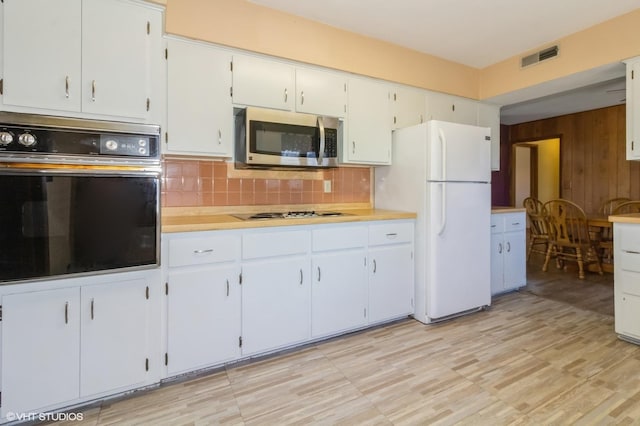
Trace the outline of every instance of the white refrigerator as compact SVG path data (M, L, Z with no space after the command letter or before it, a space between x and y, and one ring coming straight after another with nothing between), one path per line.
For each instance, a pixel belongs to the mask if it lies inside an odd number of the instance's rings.
M380 208L411 211L417 212L415 248L415 318L424 323L431 323L478 310L491 304L490 276L490 222L491 206L490 129L481 127L432 120L422 124L393 131L393 165L375 168L375 207Z

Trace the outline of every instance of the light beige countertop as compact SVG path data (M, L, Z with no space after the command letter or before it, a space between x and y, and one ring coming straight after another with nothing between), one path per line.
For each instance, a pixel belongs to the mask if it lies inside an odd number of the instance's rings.
M526 211L526 209L521 207L500 206L493 206L491 212L492 214L501 213L527 212Z
M235 217L232 213L218 214L208 214L204 213L178 215L174 214L162 216L162 233L168 233L198 231L242 229L299 225L309 225L331 223L340 223L400 219L416 219L416 213L366 208L357 209L331 209L331 211L339 211L345 215L339 216L325 216L289 219L282 218L258 220L245 220ZM246 212L238 212L239 215Z
M640 224L640 213L631 213L629 214L612 215L608 216L608 218L609 222L618 223L623 223Z

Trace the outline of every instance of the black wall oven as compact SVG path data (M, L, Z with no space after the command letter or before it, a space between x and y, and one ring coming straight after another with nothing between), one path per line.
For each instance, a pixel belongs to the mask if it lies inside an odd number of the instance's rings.
M160 189L159 130L156 126L47 117L2 112L0 118L0 284L82 274L93 274L159 266L159 199Z

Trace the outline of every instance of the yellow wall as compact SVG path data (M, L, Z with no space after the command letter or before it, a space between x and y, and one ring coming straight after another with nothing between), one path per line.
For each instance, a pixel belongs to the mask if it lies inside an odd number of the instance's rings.
M537 84L626 59L640 54L640 8L629 13L581 31L541 47L542 48L555 44L559 44L560 52L558 57L524 69L520 69L520 57L532 52L526 52L480 70L480 99L483 99L510 92Z
M244 0L167 0L166 31L170 33L303 62L327 67L476 99L479 93L478 70L429 55L297 17L257 5Z
M526 52L481 70L469 67L385 42L366 37L267 8L242 0L152 0L167 5L166 28L169 33L289 59L402 83L414 86L476 99L484 99L622 60L640 54L640 9L556 41L560 46L560 55L556 58L523 70L519 66L520 57L530 52Z

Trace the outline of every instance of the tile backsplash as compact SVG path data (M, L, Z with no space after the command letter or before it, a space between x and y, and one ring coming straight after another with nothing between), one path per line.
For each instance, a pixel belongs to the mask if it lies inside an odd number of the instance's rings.
M221 161L176 159L163 159L162 207L171 207L240 206L292 204L355 203L370 202L371 186L370 168L346 167L306 172L268 171L236 171L233 164ZM324 184L327 180L331 182L331 192L324 192Z

